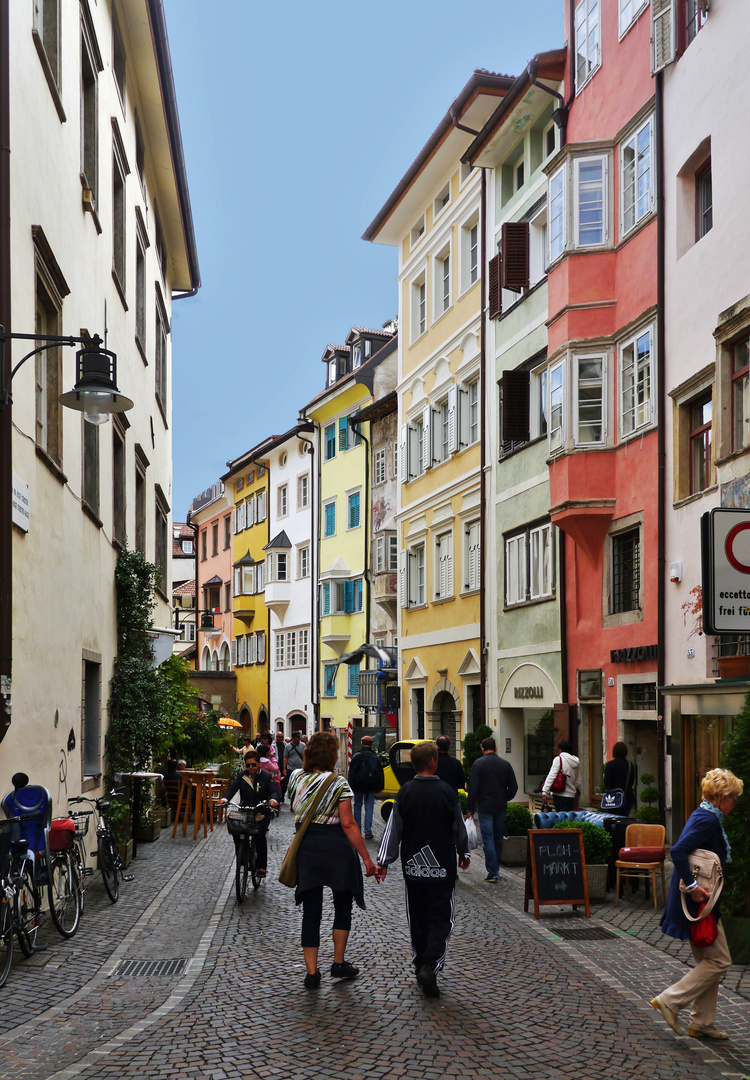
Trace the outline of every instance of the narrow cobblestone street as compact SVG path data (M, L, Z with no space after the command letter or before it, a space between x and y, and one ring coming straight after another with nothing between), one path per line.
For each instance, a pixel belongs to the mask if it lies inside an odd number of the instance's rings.
M411 974L401 875L395 867L382 886L366 882L367 912L356 910L348 957L363 969L356 982L334 983L327 974L333 951L326 935L320 952L323 981L318 992L305 992L299 936L300 918L291 893L276 882L276 873L291 834L291 816L286 808L271 828L269 881L237 907L233 894L233 844L223 827L199 842L165 833L156 844L142 846L134 865L135 881L122 887L120 903L111 907L97 878L88 892L79 934L64 942L45 917L42 936L50 947L29 960L18 959L2 994L0 1053L3 1080L111 1080L136 1076L145 1080L239 1080L247 1077L280 1080L449 1080L470 1077L611 1080L616 1077L682 1078L740 1077L750 1071L750 998L745 968L733 968L721 990L717 1021L732 1037L723 1045L674 1036L647 1001L680 975L684 955L649 943L659 924L652 907L594 906L591 921L566 909L547 909L539 921L523 913L523 876L504 870L499 887L485 886L481 848L457 886L456 925L438 1000L426 1000ZM185 960L183 971L171 975L126 977L117 972L122 960ZM570 929L599 932L598 938L564 939L561 933Z

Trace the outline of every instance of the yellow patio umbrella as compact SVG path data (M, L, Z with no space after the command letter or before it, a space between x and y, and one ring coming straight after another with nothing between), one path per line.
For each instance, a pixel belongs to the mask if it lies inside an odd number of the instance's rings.
M220 727L231 728L241 728L242 724L238 721L228 716L224 716L219 719L218 723Z

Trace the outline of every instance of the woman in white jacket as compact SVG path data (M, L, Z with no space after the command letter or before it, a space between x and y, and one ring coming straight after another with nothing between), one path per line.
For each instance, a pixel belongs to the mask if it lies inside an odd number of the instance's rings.
M579 758L572 753L573 748L571 742L567 740L562 740L559 746L559 752L554 758L549 772L542 788L542 792L546 799L551 792L552 785L561 769L565 778L565 790L560 792L552 792L554 806L556 811L572 810L577 792Z

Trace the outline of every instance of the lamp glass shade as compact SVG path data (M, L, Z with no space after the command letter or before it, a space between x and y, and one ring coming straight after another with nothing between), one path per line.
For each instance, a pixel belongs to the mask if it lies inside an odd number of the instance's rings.
M76 355L77 377L74 388L60 396L60 403L64 406L84 413L85 419L94 424L104 423L108 414L128 411L134 404L132 400L119 393L116 382L116 353L100 348L92 347L79 350Z

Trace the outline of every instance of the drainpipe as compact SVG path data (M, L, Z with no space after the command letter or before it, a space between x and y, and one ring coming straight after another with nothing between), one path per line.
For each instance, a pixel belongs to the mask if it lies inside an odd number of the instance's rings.
M316 522L315 515L316 502L314 481L315 471L312 467L310 473L311 480L310 487L311 536L310 569L310 591L311 595L310 610L311 619L310 632L311 653L310 660L310 698L315 724L315 731L319 730L319 701L316 695L317 650L317 631L315 638L315 644L313 648L313 627L319 627L319 620L316 616L317 576L317 559L319 539L315 542L314 530ZM313 441L298 433L299 440L309 445L308 453L315 464L315 445ZM304 418L300 418L301 422L311 422Z
M485 596L486 574L486 493L485 470L486 448L486 416L485 412L486 392L486 292L487 286L485 268L487 264L487 211L486 169L482 167L481 172L481 197L480 210L482 225L480 246L482 273L480 279L480 406L481 412L480 435L480 623L480 715L484 724L488 718L486 713L487 651L485 636L486 601Z
M664 145L663 90L663 72L658 72L655 77L656 192L657 228L657 407L659 411L657 429L658 448L657 559L657 638L658 646L657 669L657 688L664 686L665 680L665 576L666 558L665 545L666 452L665 416L666 412L665 333L665 234L663 166ZM666 770L664 720L664 695L657 689L657 772L661 794L662 822L665 814Z
M364 529L363 544L363 578L366 594L365 605L366 623L364 641L370 642L371 610L371 585L369 573L369 516L368 512L369 506L370 441L361 431L361 424L358 425L350 416L349 425L352 430L358 433L366 448L365 459L365 480L363 494L363 525ZM367 715L365 711L365 726L367 726Z
M8 400L6 408L0 413L0 742L4 738L11 721L12 657L12 578L13 572L12 549L13 536L12 515L12 400ZM9 0L0 0L0 324L8 331L12 331L11 304L10 172L10 99ZM3 345L0 349L4 385L8 385L11 369L11 348Z

